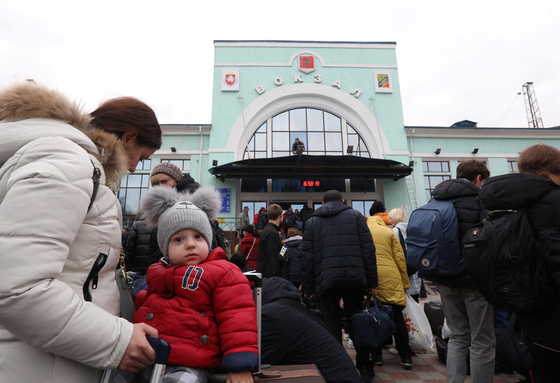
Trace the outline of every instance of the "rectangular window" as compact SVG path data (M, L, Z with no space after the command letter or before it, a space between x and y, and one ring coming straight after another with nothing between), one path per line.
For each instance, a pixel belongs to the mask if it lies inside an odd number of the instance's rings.
M249 219L250 223L253 224L254 222L254 215L259 212L260 208L262 207L267 208L266 203L267 202L257 201L242 201L240 207L238 214L243 210L245 206L249 207L249 213L248 211Z
M145 159L147 160L140 161L137 166L136 168L137 172L139 170L151 170L151 159Z
M511 173L518 173L519 171L517 161L508 161L508 171Z
M369 211L372 205L375 201L376 200L353 200L352 203L352 208L360 212L365 217L369 217Z
M241 182L241 192L249 192L247 193L254 192L263 193L267 192L267 179L242 179Z
M290 111L290 131L298 131L305 130L306 126L306 110L304 109L295 109Z
M164 158L161 162L168 162L173 164L180 168L183 171L189 172L191 168L190 165L190 159L186 159L180 160L182 159L177 160L173 159L174 160L169 159L165 160Z
M448 161L424 161L422 162L424 174L424 184L426 200L428 202L431 198L431 193L438 184L446 180L451 179L450 169Z
M354 179L350 179L350 191L353 192L375 192L375 181L374 179L356 178L352 178Z
M123 210L123 216L134 216L138 213L140 201L143 195L148 191L150 180L150 174L129 174L121 179L119 192L118 193L118 198Z

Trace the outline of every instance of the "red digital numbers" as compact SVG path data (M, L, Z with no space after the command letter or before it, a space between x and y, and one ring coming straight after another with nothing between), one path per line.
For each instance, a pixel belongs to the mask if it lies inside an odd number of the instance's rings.
M303 186L306 187L311 187L316 186L316 187L320 186L320 181L303 181Z

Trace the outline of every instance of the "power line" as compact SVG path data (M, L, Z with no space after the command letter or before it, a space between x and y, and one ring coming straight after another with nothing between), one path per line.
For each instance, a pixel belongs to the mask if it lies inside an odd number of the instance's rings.
M513 100L506 110L499 119L494 126L495 127L497 127L500 122L501 122L503 118L508 112L516 101L517 101L518 97L519 96L523 93L519 92L518 92L516 96L515 95Z

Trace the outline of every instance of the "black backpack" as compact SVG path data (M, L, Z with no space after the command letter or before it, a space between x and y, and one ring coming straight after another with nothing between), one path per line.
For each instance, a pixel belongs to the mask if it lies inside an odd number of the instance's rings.
M468 272L474 281L478 289L490 304L515 311L535 311L549 307L557 302L556 292L544 258L544 247L538 240L523 208L519 210L499 210L489 212L485 220L469 229L465 235L462 242L463 255Z
M286 232L290 228L295 227L295 213L291 213L293 214L286 214L283 220L283 227Z

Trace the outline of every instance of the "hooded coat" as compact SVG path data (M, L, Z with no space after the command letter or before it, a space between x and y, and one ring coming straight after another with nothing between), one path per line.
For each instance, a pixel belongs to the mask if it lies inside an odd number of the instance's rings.
M148 289L138 293L136 303L141 306L134 315L133 323L145 323L157 329L159 336L171 345L171 352L167 364L206 369L221 367L228 371L253 371L258 369L258 357L256 311L248 280L241 272L238 266L226 260L226 254L220 247L211 252L203 263L191 266L175 266L165 263L161 260L148 268L147 279Z
M59 93L29 82L10 87L0 93L0 266L0 382L98 382L103 369L118 367L132 335L133 325L118 316L120 311L119 294L114 275L121 249L122 221L120 204L113 191L127 169L127 158L123 147L115 135L91 128L89 115ZM108 256L98 275L97 289L85 281L101 253ZM88 210L94 187L92 177L95 167L100 170L100 185L92 207ZM84 300L84 290L90 290L91 301Z
M402 306L406 306L405 288L409 288L410 286L404 254L401 246L392 229L388 228L380 216L375 215L368 218L367 223L372 235L376 250L378 285L375 293L377 297L382 303Z
M132 226L132 227L128 232L129 234L124 247L126 256L126 269L129 271L138 272L145 276L147 270L150 252L149 253L150 240L152 229L148 228L146 224L143 220L137 220Z
M544 246L544 258L557 290L560 291L560 188L546 177L538 175L516 173L518 174L508 174L489 178L484 184L480 192L480 197L485 207L490 210L501 210L526 208L526 214L536 237ZM560 329L558 325L560 318L560 298L556 304L547 309L533 312L518 312L517 316L522 325L524 337L529 339L535 343L560 351Z
M307 364L314 363L327 383L360 383L360 377L352 360L346 351L330 333L320 324L301 312L281 302L282 299L288 299L301 304L301 297L296 287L286 280L278 277L263 278L262 293L262 363L277 365L294 364ZM304 305L302 310L308 310Z
M299 235L288 238L284 242L285 246L289 247L288 274L288 280L298 287L301 283L301 268L302 246L302 237Z
M478 187L466 179L462 178L460 179L451 179L438 184L432 192L432 197L437 197L443 200L461 199L454 204L458 219L459 228L458 237L460 242L469 228L469 227L482 221L486 217L487 211L480 200ZM426 279L447 286L455 288L476 288L474 282L466 270L462 271L458 270L457 274L452 276L443 276L419 270L418 274L420 278Z
M325 204L314 212L313 216L306 223L303 239L302 254L302 291L306 294L314 294L319 297L325 289L344 286L377 287L378 281L376 261L376 251L370 231L362 214L349 206L337 201L332 201Z

